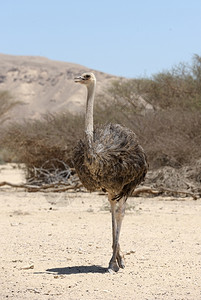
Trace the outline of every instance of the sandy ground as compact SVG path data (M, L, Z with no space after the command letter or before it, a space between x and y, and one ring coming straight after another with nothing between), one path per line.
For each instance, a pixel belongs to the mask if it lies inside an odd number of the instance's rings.
M130 198L121 233L121 245L126 261L126 268L114 274L107 273L107 266L112 254L111 243L111 220L106 197L97 194L81 193L29 193L22 190L5 188L0 188L0 258L1 262L0 283L0 299L126 299L178 299L201 299L201 200L194 201L190 198ZM0 166L0 182L4 180L17 183L23 180L22 172L9 166Z

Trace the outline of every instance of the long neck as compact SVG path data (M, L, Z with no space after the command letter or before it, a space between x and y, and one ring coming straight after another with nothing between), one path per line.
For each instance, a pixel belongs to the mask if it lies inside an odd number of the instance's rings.
M93 81L94 82L87 86L87 102L86 107L85 124L85 131L86 137L90 145L93 140L93 109L94 101L95 91L96 83L97 82Z

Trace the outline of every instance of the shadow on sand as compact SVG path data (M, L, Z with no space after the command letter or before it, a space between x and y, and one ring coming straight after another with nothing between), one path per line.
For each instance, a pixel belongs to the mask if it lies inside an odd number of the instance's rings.
M91 266L75 266L71 267L57 268L47 269L46 272L54 272L58 274L59 275L63 274L64 275L79 274L84 273L82 274L93 273L107 273L108 271L108 269L100 266L93 265Z

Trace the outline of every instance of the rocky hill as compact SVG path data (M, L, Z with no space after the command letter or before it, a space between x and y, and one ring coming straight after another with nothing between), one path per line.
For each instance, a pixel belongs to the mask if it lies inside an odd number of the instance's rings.
M39 118L44 114L49 112L51 113L65 111L69 111L73 113L79 113L84 111L85 103L85 88L74 83L73 78L81 73L88 71L93 71L97 78L97 90L102 91L115 77L111 75L90 69L81 65L65 62L53 61L43 57L15 56L0 54L0 91L9 91L14 100L20 101L23 103L13 109L10 116L12 120L33 119Z

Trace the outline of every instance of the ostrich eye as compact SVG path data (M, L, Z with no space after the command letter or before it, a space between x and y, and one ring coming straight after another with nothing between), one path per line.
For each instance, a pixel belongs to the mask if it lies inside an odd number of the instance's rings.
M88 79L92 76L89 75L85 75L85 78Z

